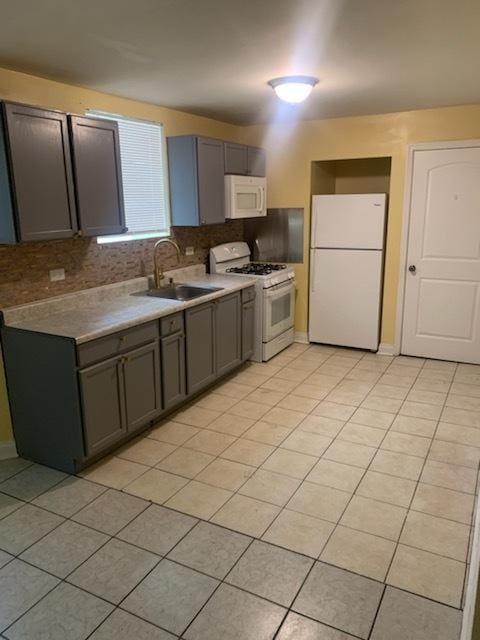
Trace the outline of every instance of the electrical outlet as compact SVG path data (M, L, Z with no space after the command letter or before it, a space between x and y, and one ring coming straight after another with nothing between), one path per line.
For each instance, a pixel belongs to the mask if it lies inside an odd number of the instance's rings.
M189 246L185 248L185 255L188 256L194 255L195 251L195 249L193 246Z
M59 269L54 269L49 271L49 277L51 282L60 281L65 280L65 269L61 268L57 268Z

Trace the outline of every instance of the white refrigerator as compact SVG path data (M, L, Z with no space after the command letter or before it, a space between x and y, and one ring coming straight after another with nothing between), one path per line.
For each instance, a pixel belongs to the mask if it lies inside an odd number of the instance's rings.
M374 350L378 350L382 286L386 206L386 194L351 194L345 195L325 195L313 196L310 260L309 340L315 342Z

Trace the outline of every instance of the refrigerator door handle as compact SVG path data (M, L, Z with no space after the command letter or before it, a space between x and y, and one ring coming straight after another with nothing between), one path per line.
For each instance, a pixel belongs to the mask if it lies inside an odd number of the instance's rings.
M311 293L314 293L315 289L315 250L312 250L311 261L310 265L311 281Z

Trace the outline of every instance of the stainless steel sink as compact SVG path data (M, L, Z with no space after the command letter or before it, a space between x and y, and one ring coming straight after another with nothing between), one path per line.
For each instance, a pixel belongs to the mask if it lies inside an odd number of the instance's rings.
M156 289L151 289L133 294L134 295L148 296L174 300L185 301L208 295L214 292L222 290L222 287L202 287L180 284L174 284Z

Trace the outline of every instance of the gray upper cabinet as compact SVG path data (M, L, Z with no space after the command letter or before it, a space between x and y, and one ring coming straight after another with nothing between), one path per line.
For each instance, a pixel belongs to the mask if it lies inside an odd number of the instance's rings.
M143 426L158 415L161 411L160 360L158 342L156 341L128 353L123 359L123 372L125 392L125 414L127 431L131 432Z
M253 147L249 146L247 149L247 175L262 177L266 177L266 154L265 149L257 147Z
M216 301L215 324L215 349L216 371L217 375L222 375L241 363L241 305L240 292L236 292L223 297Z
M126 434L126 428L124 412L122 358L116 357L80 371L79 375L84 425L85 448L87 456L92 456L113 444Z
M225 174L230 174L247 175L247 146L240 144L228 142L224 142L224 160L225 164L224 168Z
M265 149L258 147L254 147L225 141L224 146L225 170L225 174L230 174L247 175L261 177L265 177L266 173L266 154Z
M122 233L126 231L125 222L118 124L114 121L74 116L69 116L77 207L80 231L85 236L97 236Z
M186 358L187 390L188 394L195 393L212 382L216 376L215 349L215 310L216 306L214 302L210 302L185 310Z
M4 132L9 168L9 176L14 214L15 234L13 234L12 221L4 221L9 212L2 209L1 217L5 219L1 224L5 241L31 241L73 237L77 230L77 223L67 121L67 116L59 112L10 103L3 103Z
M223 223L225 219L224 206L224 143L219 140L195 136L175 136L167 138L171 205L171 221L173 226L196 226Z

